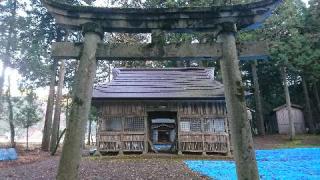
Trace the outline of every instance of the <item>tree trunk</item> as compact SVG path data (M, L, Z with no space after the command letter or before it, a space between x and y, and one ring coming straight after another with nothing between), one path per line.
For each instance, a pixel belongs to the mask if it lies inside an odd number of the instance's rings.
M51 152L51 155L54 156L59 146L61 139L65 133L66 129L66 128L60 133L62 134L60 134L55 147L54 149L55 150Z
M89 113L90 109L92 95L92 91L94 78L96 71L96 61L95 56L98 44L101 41L101 37L97 33L91 32L83 32L85 33L83 49L81 55L79 68L77 72L75 82L73 88L73 94L71 111L69 117L69 125L66 133L57 175L57 180L75 180L79 179L78 175L78 171L81 158L81 143ZM99 30L99 27L88 23L88 30L93 30L91 29ZM87 29L85 25L84 29Z
M69 91L67 95L66 106L66 111L65 115L66 123L66 129L68 129L69 125L69 100L70 94L69 96L70 92Z
M1 75L0 80L0 113L1 115L4 111L4 106L3 101L4 103L3 87L5 78L5 72L7 68L6 64L7 63L3 62Z
M295 129L293 119L292 112L292 108L291 103L290 94L287 82L287 72L285 67L284 67L282 68L281 69L282 73L282 77L284 86L284 90L286 99L286 105L288 114L289 122L289 136L290 140L293 140L295 137Z
M88 136L87 139L88 137L87 145L91 145L91 132L92 126L91 128L92 124L92 120L90 117L89 122L88 132Z
M48 151L49 149L50 140L51 130L52 120L54 101L55 87L56 77L56 73L57 63L58 63L55 59L52 65L52 70L51 75L49 92L47 104L45 119L45 122L43 132L42 142L41 149L44 151Z
M0 80L0 95L2 99L3 95L3 89L5 78L4 80L5 76L5 72L7 68L7 66L5 62L4 61L2 68L2 70ZM2 102L1 104L1 113L3 111Z
M261 97L259 84L257 72L257 61L255 60L251 65L252 69L252 73L254 85L254 92L256 108L256 115L257 123L258 133L263 136L265 135L265 129L264 122L263 111Z
M29 126L27 126L26 137L26 149L28 152L29 148L29 136L28 132L29 130Z
M27 130L27 138L26 136L27 140L26 142L27 146L26 150L29 150L29 132L28 134L29 130L30 124L29 126L30 122L30 112L28 109L27 114L27 120L26 124ZM30 106L31 104L31 97L28 97L27 101Z
M61 61L60 69L59 74L59 79L57 92L55 106L55 110L53 122L51 136L50 148L50 152L56 151L55 150L55 149L59 135L60 120L61 110L62 91L64 82L65 70L65 62L63 61Z
M11 88L10 77L8 77L8 86L7 95L7 99L9 114L9 119L10 133L10 137L11 147L14 148L15 148L15 132L13 120L13 107L11 99Z
M109 73L108 76L108 82L111 82L111 77L112 71L111 67L112 61L109 61L108 68Z
M43 133L42 144L41 148L43 151L47 151L49 150L50 138L52 131L52 120L54 104L55 85L56 81L56 71L58 63L57 59L56 61L55 59L53 63L53 68L50 81L50 86L48 98L46 113L45 119L45 123ZM57 35L56 40L58 42L62 41L63 37L63 35L60 28L58 26L56 30Z
M306 120L311 133L315 133L315 128L314 126L312 112L310 102L309 94L307 85L305 77L302 76L302 80L303 90L305 98L306 108Z
M313 90L316 101L318 111L320 112L320 101L317 85L317 83L315 83L313 87Z
M94 145L93 135L92 137L92 135L90 136L91 140L91 144ZM92 132L90 133L92 134Z
M235 36L233 32L222 32L219 36L219 40L223 43L222 48L223 50L222 55L222 59L220 62L225 92L226 103L227 107L228 114L227 115L231 125L231 137L232 143L234 150L234 156L236 163L238 179L243 180L255 180L259 179L259 177L254 147L252 135L249 121L247 115L247 109L245 100L244 89L239 68L235 39Z

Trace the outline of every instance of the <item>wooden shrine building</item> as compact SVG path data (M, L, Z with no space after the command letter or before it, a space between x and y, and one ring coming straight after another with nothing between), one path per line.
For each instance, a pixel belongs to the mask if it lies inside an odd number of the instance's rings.
M115 69L113 73L114 80L109 83L98 86L94 88L93 97L93 105L97 107L99 112L99 119L97 137L97 147L100 152L141 152L145 153L149 151L184 152L219 153L228 153L230 149L229 142L229 138L224 97L224 86L219 82L214 80L213 70L198 68L175 68L171 69Z

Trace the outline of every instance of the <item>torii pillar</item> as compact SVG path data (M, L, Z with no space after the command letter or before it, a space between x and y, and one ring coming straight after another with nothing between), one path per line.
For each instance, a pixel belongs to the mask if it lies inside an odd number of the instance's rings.
M237 53L236 43L235 39L236 27L234 23L222 24L222 30L217 38L222 42L222 58L220 62L221 69L223 82L225 89L225 96L227 108L227 116L230 123L231 129L231 138L233 149L233 153L236 164L237 170L238 179L242 180L247 179L254 180L259 179L258 169L257 166L255 152L250 124L247 115L247 109L245 100L244 87L242 81L241 74L239 68L239 61Z
M103 38L104 33L99 25L94 23L87 23L83 25L84 43L82 54L80 58L80 63L77 72L76 77L73 88L72 103L67 129L64 142L58 170L57 179L70 180L74 180L79 179L78 174L79 166L82 154L81 150L83 133L85 133L85 128L89 114L90 110L92 95L92 90L94 79L96 72L96 52L98 45Z

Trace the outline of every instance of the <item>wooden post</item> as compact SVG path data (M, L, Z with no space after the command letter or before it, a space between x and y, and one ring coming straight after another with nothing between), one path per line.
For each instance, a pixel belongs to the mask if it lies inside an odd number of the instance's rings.
M96 70L96 60L95 56L98 44L103 37L103 32L99 25L92 23L87 23L83 25L84 41L84 45L75 81L73 88L73 92L72 105L70 114L69 119L69 125L66 134L62 151L61 159L60 159L57 178L59 180L75 180L79 179L78 175L78 171L81 159L81 147L83 134L85 133L85 127L88 117L90 109L92 96L93 82Z
M258 133L263 136L265 135L265 129L264 122L263 111L261 98L260 91L259 83L258 79L257 70L257 62L256 60L251 64L252 70L253 79L254 85L254 92L256 108L256 115L257 123Z
M146 115L144 118L145 133L144 148L143 154L147 154L148 152L148 143L149 133L148 122L148 118Z
M177 119L177 145L178 155L182 155L181 146L181 140L180 135L181 131L180 122L180 114L178 113L180 113L178 110Z
M221 32L219 36L220 41L224 44L222 46L223 54L222 59L220 63L224 85L226 101L228 112L227 116L230 118L231 129L232 137L231 135L232 143L234 150L234 157L236 162L238 179L243 180L247 179L254 180L260 179L259 177L254 148L250 124L247 117L247 112L244 92L244 88L242 83L241 74L239 69L237 53L235 39L236 28L234 24L228 23L229 24L224 24Z
M205 139L204 132L205 134L204 125L204 119L206 119L202 116L200 119L201 119L201 126L202 140L202 147L203 145L202 150L202 155L204 155L204 156L208 154L206 154L205 145Z
M100 149L100 140L101 124L101 117L98 117L97 121L96 132L96 147L97 149L94 155L97 156L101 156Z
M124 137L123 139L124 132L125 118L126 117L122 117L121 120L121 124L122 128L120 136L120 143L119 141L120 145L119 155L123 155L124 144L123 141Z

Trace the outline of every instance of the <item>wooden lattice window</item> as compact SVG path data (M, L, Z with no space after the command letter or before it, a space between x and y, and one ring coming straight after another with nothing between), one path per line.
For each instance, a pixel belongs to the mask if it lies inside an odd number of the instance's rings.
M215 119L214 124L215 133L216 132L225 132L225 123L224 119Z
M204 119L204 131L207 132L215 132L214 129L214 119Z
M225 123L224 119L220 119L209 118L205 119L204 120L204 131L207 132L225 132Z
M189 132L187 131L196 132L201 132L201 119L199 118L181 118L180 123L181 132L182 131L184 131Z
M127 131L144 131L145 126L144 125L144 117L127 117L129 118L125 118L124 126L124 130Z
M180 125L181 131L188 132L190 131L190 122L184 121L185 122L180 122Z
M103 129L107 131L120 131L122 130L122 126L121 117L109 117L105 119Z

